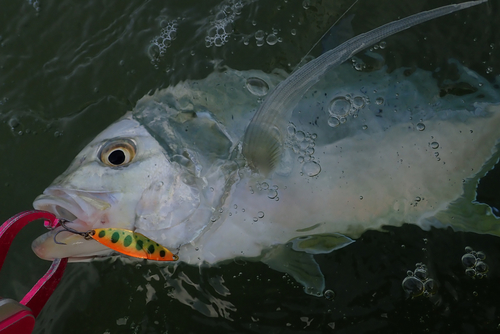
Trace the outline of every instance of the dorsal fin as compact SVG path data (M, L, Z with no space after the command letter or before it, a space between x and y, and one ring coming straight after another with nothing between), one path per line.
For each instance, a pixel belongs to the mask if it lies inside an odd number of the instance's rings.
M302 96L312 85L316 83L324 72L344 62L360 51L394 34L429 20L486 2L488 0L479 0L444 6L432 10L419 13L387 24L355 37L314 59L298 69L278 85L260 106L249 125L244 135L242 151L250 166L256 169L262 174L266 174L279 164L283 143L283 137L284 129L290 118L292 111Z

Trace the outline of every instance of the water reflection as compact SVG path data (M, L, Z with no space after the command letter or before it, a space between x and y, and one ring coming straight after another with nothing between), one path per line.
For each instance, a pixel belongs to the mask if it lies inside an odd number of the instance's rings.
M406 225L400 228L387 228L383 231L368 231L354 243L329 254L314 255L325 275L328 292L323 298L305 294L302 287L289 276L270 269L265 264L239 261L223 264L217 267L196 267L179 264L163 267L143 262L127 263L117 259L87 264L70 264L60 285L39 318L35 333L229 333L240 332L273 333L277 331L289 333L302 333L307 330L316 333L330 332L332 328L342 333L366 333L378 329L388 333L399 333L402 328L409 328L408 333L438 332L445 327L460 333L463 324L476 331L490 331L495 329L498 321L497 298L500 294L500 287L495 282L500 278L496 263L500 263L500 254L496 237L434 229L426 232L416 226ZM426 263L427 277L432 277L438 288L430 298L409 298L401 286L409 268L420 269L414 263ZM466 246L482 249L492 267L484 279L473 279L465 273L462 258ZM458 315L464 322L457 321Z

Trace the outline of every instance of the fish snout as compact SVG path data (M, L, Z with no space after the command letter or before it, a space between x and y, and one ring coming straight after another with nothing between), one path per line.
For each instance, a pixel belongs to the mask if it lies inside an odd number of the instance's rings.
M86 232L95 228L110 225L109 217L109 210L117 202L118 195L111 192L92 192L76 190L70 190L57 187L48 187L44 193L36 198L33 204L35 209L47 211L53 213L57 218L69 221L66 225L76 232ZM110 249L93 240L87 240L79 234L72 233L60 225L55 229L42 235L33 241L32 248L36 255L42 259L51 260L58 258L68 258L72 261L81 260L87 260L96 256L105 255L109 255Z
M44 193L36 198L33 204L35 209L47 211L52 213L60 219L64 219L70 221L79 220L87 223L90 227L96 222L102 220L102 217L105 216L104 212L117 202L117 195L110 192L92 192L76 190L71 190L54 187L45 189Z

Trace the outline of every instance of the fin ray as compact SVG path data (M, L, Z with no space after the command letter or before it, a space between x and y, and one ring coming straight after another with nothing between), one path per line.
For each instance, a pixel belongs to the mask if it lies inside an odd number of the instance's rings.
M280 153L282 145L282 134L294 108L302 96L312 85L316 83L324 72L344 62L360 51L392 35L429 20L486 2L488 0L481 0L449 5L423 12L389 23L357 36L345 42L302 66L277 86L261 105L252 119L244 135L242 151L250 166L262 173L266 174L275 166L279 164ZM275 149L280 149L277 154Z

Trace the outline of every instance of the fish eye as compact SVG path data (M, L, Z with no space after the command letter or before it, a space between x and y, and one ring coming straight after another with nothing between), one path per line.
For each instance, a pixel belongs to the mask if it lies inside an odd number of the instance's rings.
M126 165L133 161L136 151L136 147L134 142L130 140L126 139L120 139L118 140L113 140L108 142L100 148L99 158L101 162L110 167L117 167Z

